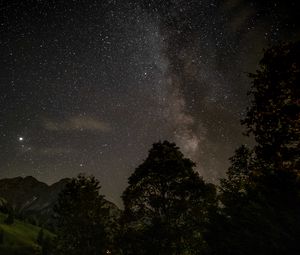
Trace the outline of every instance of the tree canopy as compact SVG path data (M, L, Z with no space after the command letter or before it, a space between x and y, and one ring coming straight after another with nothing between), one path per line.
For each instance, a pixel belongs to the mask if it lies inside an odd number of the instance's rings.
M252 103L248 109L247 116L242 122L248 128L248 134L253 134L257 144L255 152L261 161L265 161L267 166L275 167L277 170L288 169L292 171L299 171L299 161L300 147L299 143L300 137L300 48L300 42L283 44L273 47L265 51L264 56L260 62L260 69L254 73L249 75L252 80L252 86L249 95L253 98Z
M83 254L88 255L105 254L108 243L106 229L106 223L108 220L108 210L104 206L104 197L99 194L100 186L99 181L92 176L79 175L77 178L73 178L66 186L59 196L58 202L55 208L55 212L58 226L57 247L59 254L81 255Z
M227 173L227 178L222 180L220 198L223 205L221 217L214 223L222 225L221 232L211 231L217 235L212 240L217 244L214 249L216 254L299 254L300 250L297 239L300 235L300 183L299 178L300 136L300 42L285 44L281 44L266 50L263 58L260 63L260 69L255 73L250 75L252 86L249 94L253 99L251 104L247 111L246 117L242 122L246 127L249 135L253 135L257 144L251 149L241 146L231 160L232 164Z
M216 204L215 193L215 187L211 184L206 184L193 169L195 165L192 161L184 157L176 145L167 141L163 141L153 145L146 160L141 164L129 178L129 185L123 194L123 199L125 208L124 215L124 239L126 243L124 248L125 254L198 254L201 249L204 249L205 245L203 237L206 225L209 220L208 216L209 212Z

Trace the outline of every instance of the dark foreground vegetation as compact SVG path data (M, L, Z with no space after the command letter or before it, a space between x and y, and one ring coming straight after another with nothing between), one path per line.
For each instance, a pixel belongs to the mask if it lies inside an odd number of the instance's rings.
M253 147L240 146L231 159L231 165L227 172L226 178L222 179L219 186L205 182L194 170L195 164L184 156L175 144L165 141L154 144L145 160L129 178L129 185L123 194L124 210L120 213L112 213L100 192L100 183L93 177L81 175L69 181L60 194L53 211L55 236L51 235L46 247L36 250L37 254L92 255L100 254L157 255L227 254L233 255L300 254L299 238L300 234L300 139L300 42L275 46L266 51L257 72L249 75L252 81L252 85L249 95L253 100L242 123L247 131L246 135L252 136L256 142ZM41 247L46 245L40 230L37 239ZM12 225L12 215L8 210L6 225ZM0 230L0 249L2 245L4 232Z

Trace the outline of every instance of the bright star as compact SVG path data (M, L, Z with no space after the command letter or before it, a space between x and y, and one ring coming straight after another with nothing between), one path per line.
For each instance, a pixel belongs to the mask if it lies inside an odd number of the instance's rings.
M25 139L23 137L19 137L19 141L23 141Z

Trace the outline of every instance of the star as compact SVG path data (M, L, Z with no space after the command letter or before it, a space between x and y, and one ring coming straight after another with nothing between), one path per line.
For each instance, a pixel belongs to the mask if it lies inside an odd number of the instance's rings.
M154 1L104 1L88 0L79 6L74 0L62 5L59 0L53 0L41 7L38 1L26 1L21 5L11 3L0 5L6 16L0 25L0 48L2 53L0 60L1 85L0 102L1 115L0 128L0 179L8 176L31 175L50 184L62 178L73 176L78 170L95 175L103 184L104 192L121 205L120 196L127 184L128 177L145 157L152 144L160 140L168 140L177 144L185 155L196 163L196 169L207 181L213 181L224 175L230 157L241 143L247 143L243 139L239 119L244 117L247 104L247 91L250 85L245 74L255 70L263 49L269 42L293 40L300 32L296 25L298 0L291 0L286 14L278 7L273 7L258 0L253 0L253 6L243 1L224 1L217 5L218 0ZM100 15L104 9L106 14Z

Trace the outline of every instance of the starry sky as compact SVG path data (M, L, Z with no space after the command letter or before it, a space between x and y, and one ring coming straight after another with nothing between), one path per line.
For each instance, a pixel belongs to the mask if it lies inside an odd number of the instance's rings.
M197 170L206 180L214 182L223 176L228 166L228 159L239 144L252 142L241 135L243 130L238 121L244 116L249 100L246 94L251 84L246 73L255 71L263 49L280 41L300 40L300 28L297 22L299 11L299 1L193 0L102 0L70 1L48 0L14 1L0 1L0 178L31 175L50 184L62 178L74 176L81 172L95 175L101 181L103 194L110 200L120 205L120 196L127 184L127 178L142 161L153 143L165 139L176 142L184 154L197 163Z

